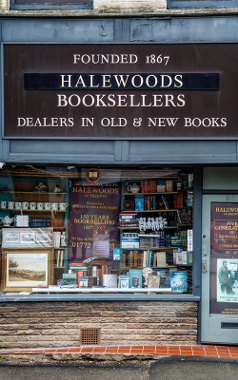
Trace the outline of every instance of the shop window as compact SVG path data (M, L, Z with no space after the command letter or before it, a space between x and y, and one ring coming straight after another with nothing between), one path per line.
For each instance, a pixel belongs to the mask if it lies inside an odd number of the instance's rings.
M113 169L66 167L37 167L28 165L23 167L7 166L1 170L0 181L0 210L2 259L1 276L1 291L8 294L27 293L31 296L37 293L125 293L125 297L131 293L151 294L151 288L155 293L178 294L192 294L193 252L193 173L191 169L130 169Z
M37 0L39 1L33 0L11 0L10 4L10 8L13 10L20 10L49 9L91 9L93 8L92 1L93 0L73 0L69 1L63 0L49 0L43 1Z

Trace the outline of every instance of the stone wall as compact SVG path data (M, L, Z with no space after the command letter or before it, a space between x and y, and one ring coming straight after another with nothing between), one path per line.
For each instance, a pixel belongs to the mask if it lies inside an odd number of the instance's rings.
M80 328L99 328L101 332L100 345L122 345L161 344L189 345L196 344L197 332L197 302L172 302L163 301L159 302L151 301L149 302L36 302L0 303L0 348L24 348L47 347L78 347L80 343Z

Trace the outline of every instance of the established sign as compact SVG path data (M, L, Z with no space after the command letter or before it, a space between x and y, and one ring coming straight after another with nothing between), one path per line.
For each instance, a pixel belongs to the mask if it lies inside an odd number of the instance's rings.
M111 139L198 138L216 139L238 137L236 125L238 118L237 96L238 92L238 67L236 61L238 54L238 44L144 45L15 45L7 44L4 47L4 137L9 138L57 138L57 137L86 139L99 138Z

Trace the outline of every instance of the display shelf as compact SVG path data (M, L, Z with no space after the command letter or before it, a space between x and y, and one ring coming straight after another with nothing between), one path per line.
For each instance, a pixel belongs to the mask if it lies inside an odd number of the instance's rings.
M151 193L131 193L133 192L129 193L124 193L121 195L125 196L129 196L144 195L168 195L181 193L183 191L178 191L174 192L161 192L157 193L159 192Z
M49 227L54 229L55 230L65 230L68 228L64 226L49 226Z
M139 210L141 211L135 210L122 210L122 213L136 213L153 212L176 212L178 210L186 209L194 207L192 206L185 206L183 207L182 207L174 209L164 209L148 210Z
M159 213L160 212L167 212L176 211L179 209L157 209L155 210L139 210L141 211L133 210L122 210L122 213L142 213L149 212L147 213L155 212Z
M149 248L122 248L122 247L119 249L124 250L131 251L135 250L136 251L140 250L144 251L157 250L157 251L160 250L167 250L169 249L184 248L188 246L178 245L180 246L165 247L157 248L159 247L155 248L157 247Z
M169 265L157 267L149 267L152 269L158 269L173 268L179 266L174 264L173 265ZM137 269L145 269L145 267L122 267L121 270ZM148 268L147 266L146 268Z
M165 229L172 229L181 227L185 227L192 226L192 224L175 224L177 225L164 227L162 228L164 229L160 231L163 231ZM117 227L121 230L139 230L139 227ZM146 236L153 237L154 235L146 235ZM157 236L158 238L158 235L155 235L156 238Z
M0 226L0 228L53 228L53 230L63 230L67 229L67 227L63 227L49 226L34 226L30 227L32 226L27 226L17 227L13 225L11 226Z
M54 268L59 269L64 269L65 267L64 266L60 267L62 266L54 266Z
M194 265L190 264L172 264L174 265L158 266L153 266L149 268L154 269L164 269L168 268L183 267L191 267ZM123 267L119 270L137 269L143 269L146 267Z
M47 212L47 213L51 212L55 213L56 212L60 212L65 213L68 211L66 210L36 210L38 209L34 210L26 209L27 210L19 209L11 209L3 208L5 209L0 208L0 211L10 211L26 213L27 212Z
M119 227L117 227L121 230L137 230L140 228L138 227L121 227L123 228Z
M57 192L59 193L53 192L34 192L18 191L1 191L0 194L30 194L47 195L64 195L68 194L64 192Z

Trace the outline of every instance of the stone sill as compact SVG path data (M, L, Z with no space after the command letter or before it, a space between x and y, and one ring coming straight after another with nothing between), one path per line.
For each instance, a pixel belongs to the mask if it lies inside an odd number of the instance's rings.
M92 10L28 10L0 11L0 17L9 18L28 17L32 17L43 18L47 17L63 18L61 17L70 18L129 18L143 18L174 17L179 16L186 17L207 16L238 15L238 8L228 8L224 9L218 8L212 9L165 9L157 10L153 12L136 12L132 10L124 11L125 10L117 11L111 9L99 10L98 11Z
M125 295L121 294L75 294L61 294L53 295L55 294L43 295L6 295L2 294L4 295L0 295L0 303L7 302L48 302L52 301L53 302L57 301L61 302L72 301L83 301L87 302L96 301L106 301L110 302L121 301L166 301L197 302L201 301L199 296L183 294L178 295L174 294L168 295L155 295L129 294Z

